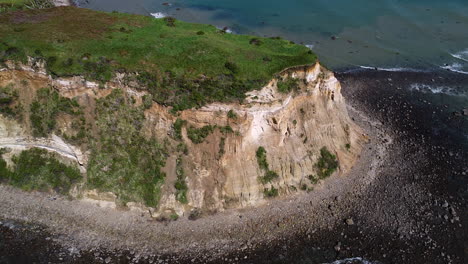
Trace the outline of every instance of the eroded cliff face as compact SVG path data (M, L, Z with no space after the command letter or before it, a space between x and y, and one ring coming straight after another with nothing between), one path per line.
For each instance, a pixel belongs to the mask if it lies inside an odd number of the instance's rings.
M349 171L358 158L366 139L361 130L348 116L340 85L332 73L318 64L291 68L282 72L263 89L249 92L244 104L228 104L214 103L201 108L182 111L177 116L171 113L169 108L154 103L145 113L143 131L145 135L167 140L171 146L184 145L187 149L184 154L169 152L164 169L166 176L155 215L176 213L180 214L194 208L212 211L260 205L268 200L265 190L276 189L280 196L293 194L317 187L309 178L318 174L316 164L320 156L320 149L324 147L337 156L340 166L334 176L339 177ZM92 118L96 99L109 95L113 89L120 89L133 98L136 105L141 104L146 93L125 80L125 75L118 75L110 82L103 86L78 77L53 79L45 73L43 65L31 60L29 66L9 64L8 68L0 70L0 86L13 85L19 88L25 106L31 101L30 94L42 87L52 86L64 97L77 99L87 119ZM11 141L18 138L30 140L27 146L48 145L40 141L48 140L53 142L53 148L47 149L74 158L85 170L90 153L87 145L74 146L66 143L55 134L46 139L31 138L31 132L26 119L18 121L1 117L0 122L0 147L14 147ZM88 190L82 185L74 190L75 196L90 200L103 199L115 207L115 195L100 193L94 190ZM265 169L260 167L256 153L260 146L265 149L269 170L276 173L278 177L266 182L259 179L265 175ZM182 169L188 187L187 203L181 203L176 197L175 183ZM201 143L194 143L187 133L190 128L201 128L205 126L216 126ZM298 89L287 93L279 92L277 86L280 79L297 79ZM174 139L174 124L178 118L185 121L181 129L181 139ZM65 116L58 120L58 132L72 129ZM145 208L141 205L130 203L132 208ZM27 80L28 86L22 85Z

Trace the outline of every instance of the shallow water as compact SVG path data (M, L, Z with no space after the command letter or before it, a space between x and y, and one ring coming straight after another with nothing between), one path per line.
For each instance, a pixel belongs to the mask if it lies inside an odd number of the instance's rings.
M468 0L378 0L374 1L362 0L299 0L293 1L263 0L244 0L230 1L208 0L179 0L175 1L159 0L82 0L81 6L94 9L110 11L114 10L142 14L170 15L185 21L211 24L221 27L229 27L234 33L250 34L264 36L280 36L311 47L325 65L335 70L359 66L389 68L393 69L406 68L427 69L444 68L468 74Z

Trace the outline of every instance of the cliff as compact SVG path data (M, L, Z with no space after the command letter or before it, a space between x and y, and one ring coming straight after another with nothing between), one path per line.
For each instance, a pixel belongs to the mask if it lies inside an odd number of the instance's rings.
M330 173L318 163L328 154L335 156L339 168L328 171L335 177L346 174L358 158L366 138L348 116L340 85L332 73L319 64L289 68L278 74L263 89L250 91L243 103L212 103L197 109L190 109L174 113L171 108L153 102L149 104L144 102L149 92L137 88L132 80L135 76L120 74L104 85L88 81L81 76L54 78L46 74L43 62L31 59L28 64L6 63L7 67L0 70L0 87L9 87L17 92L17 98L9 105L12 109L21 104L20 117L0 116L0 147L6 147L11 151L3 155L10 167L14 166L10 159L22 150L33 147L42 148L60 155L60 159L74 161L76 166L81 167L83 180L76 182L70 192L75 197L113 207L123 205L136 209L146 210L146 206L153 208L154 216L181 214L195 208L211 212L232 208L237 208L260 205L275 196L285 196L319 188L320 182ZM139 148L144 155L154 157L147 162L159 164L162 177L155 179L153 192L143 192L138 200L141 184L136 184L130 189L115 182L114 176L122 181L126 180L123 170L114 170L115 163L102 161L113 155L106 152L106 133L120 135L113 144L130 147L138 142L143 142ZM61 98L71 99L78 104L74 114L59 111L54 117L56 124L48 135L34 135L35 129L31 122L31 104L38 100L38 91L48 87L59 94ZM132 120L133 116L125 117L127 113L140 110L143 116L137 116L138 124L121 123L113 117ZM147 150L144 146L150 144L152 138L160 143ZM134 153L116 147L112 152ZM86 136L80 139L79 131L86 131ZM133 135L129 144L124 135ZM162 150L160 156L153 153L154 149ZM144 137L137 142L134 138L140 134ZM99 177L103 178L104 183L96 184ZM78 125L80 119L82 127Z

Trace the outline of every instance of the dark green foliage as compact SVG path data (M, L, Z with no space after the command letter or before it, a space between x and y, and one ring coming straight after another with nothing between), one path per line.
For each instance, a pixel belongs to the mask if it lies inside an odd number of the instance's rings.
M205 34L204 31L197 31L196 34L199 35L204 35Z
M228 111L227 116L229 119L236 119L237 117L237 115L232 109Z
M193 143L198 144L202 143L208 135L209 135L214 131L215 127L210 125L208 125L201 128L199 128L189 127L187 130L187 135L188 137Z
M13 106L13 105L16 101L18 98L18 92L10 86L6 86L8 87L0 87L0 114L7 116L12 118L17 117L21 109L20 109L19 105L17 106Z
M164 17L163 20L167 23L165 24L169 27L175 27L176 25L175 26L176 19L173 17Z
M172 221L177 221L179 217L177 214L172 214L171 213L170 218Z
M293 78L287 78L287 79L279 81L277 82L278 91L282 93L289 93L289 92L297 90L299 87L298 80Z
M185 180L185 176L182 163L182 158L178 157L176 161L176 171L177 179L174 186L176 189L176 200L184 204L188 203L187 196L188 187Z
M308 177L312 184L317 184L319 180L319 178L317 176L313 175L309 175Z
M112 76L113 73L110 66L110 60L106 59L105 57L101 57L96 61L85 61L83 64L83 68L85 72L85 76L90 79L95 80L102 82L106 82L110 80ZM69 67L73 65L73 61L71 59L70 61L66 61L68 62L67 67Z
M234 132L231 126L227 125L226 126L220 127L219 128L220 132L224 134L232 133Z
M143 105L145 110L151 108L152 104L153 104L153 100L152 95L144 95L142 99L143 101Z
M0 182L3 180L7 179L11 177L11 172L8 167L6 162L3 158L2 155L7 151L4 149L0 149Z
M270 198L278 196L278 189L276 189L276 188L272 186L270 189L266 188L264 190L264 196L268 198Z
M264 184L268 183L275 179L279 178L279 176L276 172L268 170L263 177L260 177L260 181Z
M56 128L56 118L59 113L66 113L72 115L76 115L80 113L78 102L60 96L56 91L51 88L44 88L37 91L36 99L32 102L30 110L30 118L33 134L36 137L45 137Z
M350 150L351 146L348 142L345 146L348 151Z
M53 154L38 148L33 148L21 152L19 156L14 156L12 159L14 167L7 180L9 184L28 191L33 190L48 191L53 190L62 194L67 194L73 184L80 180L82 176L76 167L68 166L58 161ZM0 171L2 171L2 166L3 160L0 160Z
M265 171L265 172L264 176L259 177L259 179L262 184L266 184L278 178L279 176L276 172L272 171L269 169L269 165L267 161L266 153L267 153L265 149L264 148L260 146L257 150L256 152L257 162L260 168L261 169Z
M262 45L263 43L260 39L256 38L252 38L249 42L250 44L258 46Z
M178 140L182 140L182 127L188 122L184 120L183 120L179 118L174 122L173 126L174 132L174 138Z
M181 142L181 144L180 142L177 146L177 151L182 153L186 155L188 154L188 148L186 144Z
M316 166L318 175L320 179L323 179L328 177L334 172L335 172L338 167L338 160L337 160L335 155L331 154L326 147L323 147L320 151L320 155L321 155L318 161L315 166Z
M226 62L224 66L230 71L235 74L236 73L240 72L239 71L239 68L235 63L231 62Z
M220 140L219 147L219 158L220 158L224 155L225 151L225 140L226 140L223 136Z
M266 150L261 146L257 149L256 153L257 161L260 168L267 171L269 170L269 165L267 161L266 154Z
M160 188L166 175L160 170L164 166L167 155L165 147L154 138L147 139L141 132L144 120L143 107L135 107L130 104L130 99L120 90L114 90L110 95L96 101L96 120L99 137L92 140L92 153L88 167L88 186L103 191L115 192L122 202L131 201L141 202L148 206L156 207L158 203L160 194Z

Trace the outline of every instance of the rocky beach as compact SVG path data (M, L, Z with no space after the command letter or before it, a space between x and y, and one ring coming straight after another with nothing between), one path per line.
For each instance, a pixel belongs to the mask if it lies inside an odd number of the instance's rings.
M411 73L367 71L336 74L342 85L350 116L363 129L370 139L358 162L347 176L329 178L309 193L289 198L270 201L268 205L257 208L227 211L195 220L182 219L175 222L156 222L144 214L133 212L118 212L40 193L24 193L2 185L2 238L0 252L4 263L28 262L77 263L325 263L340 259L350 259L348 263L360 263L360 258L377 263L464 263L467 237L466 228L466 196L467 152L451 133L451 129L463 131L467 124L466 118L445 110L444 106L435 106L411 95L407 87L414 83L467 82L466 76L447 73ZM434 134L434 128L441 123L430 123L435 118L442 120L447 127ZM42 225L46 219L49 226Z

